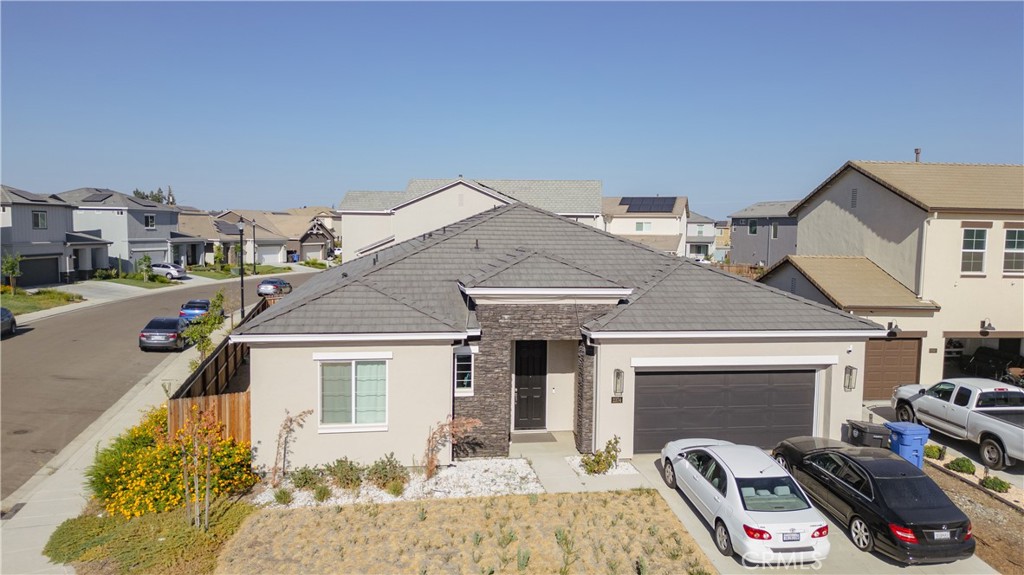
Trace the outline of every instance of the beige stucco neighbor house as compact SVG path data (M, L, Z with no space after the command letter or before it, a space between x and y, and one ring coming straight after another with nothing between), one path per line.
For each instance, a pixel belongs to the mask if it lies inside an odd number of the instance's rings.
M601 227L601 182L592 180L471 180L460 176L456 179L411 179L405 191L395 192L367 191L348 191L336 210L341 216L343 228L343 261L348 261L407 240L489 209L517 202L523 202L588 225Z
M959 358L982 345L1021 355L1024 335L1024 165L998 165L849 161L790 210L798 220L797 255L777 264L760 280L768 285L871 319L887 327L889 336L868 341L865 371L865 398L886 400L895 384L938 382L946 373L955 374Z
M666 441L684 437L712 437L769 447L785 437L810 434L839 438L846 419L860 418L865 341L884 333L880 325L841 311L668 254L518 201L465 218L320 273L230 336L250 346L251 435L258 464L271 464L282 418L311 408L313 415L292 437L292 465L321 464L345 456L368 463L391 452L408 466L420 461L429 429L452 415L478 418L483 422L458 455L507 456L513 435L572 430L577 450L590 453L618 435L623 457L660 450Z
M675 197L659 197L605 197L602 201L602 213L605 231L630 239L671 255L681 256L686 253L686 245L687 225L689 214L687 198L683 196Z

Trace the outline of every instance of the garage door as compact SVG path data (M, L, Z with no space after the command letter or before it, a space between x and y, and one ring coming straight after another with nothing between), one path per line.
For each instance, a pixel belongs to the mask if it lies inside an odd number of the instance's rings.
M706 437L769 448L787 437L812 434L813 426L815 371L664 372L638 373L636 377L636 395L634 427L634 450L639 453L658 452L668 441L684 438Z
M20 264L20 268L22 275L16 280L18 287L30 287L34 286L59 283L60 278L58 264L58 258L23 259Z
M866 348L864 384L864 400L883 400L891 398L893 387L906 384L919 383L919 367L921 347L921 339L875 339L867 341Z
M265 264L272 264L281 263L281 245L275 245L267 246L257 245L258 255L258 262Z

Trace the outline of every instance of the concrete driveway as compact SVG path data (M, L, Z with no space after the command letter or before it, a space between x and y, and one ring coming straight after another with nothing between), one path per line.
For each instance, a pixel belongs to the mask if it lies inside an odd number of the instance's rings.
M703 520L679 490L667 487L661 477L661 465L658 454L635 455L631 462L651 485L655 486L686 529L705 552L720 574L746 574L753 571L774 572L782 570L798 572L803 571L826 574L847 575L853 573L860 575L890 574L896 573L930 575L960 575L993 574L998 572L976 557L952 563L907 567L892 561L878 554L861 552L853 545L844 529L838 528L833 520L826 515L829 524L831 548L828 558L820 564L797 565L784 569L780 567L744 567L738 557L728 558L719 553L713 541L711 529Z

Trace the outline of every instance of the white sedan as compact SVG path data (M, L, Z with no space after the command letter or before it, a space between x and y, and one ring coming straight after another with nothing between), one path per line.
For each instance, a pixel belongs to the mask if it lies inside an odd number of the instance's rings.
M710 439L684 439L667 443L661 453L664 480L670 487L680 489L713 529L716 548L726 556L739 555L745 564L776 564L809 563L823 560L829 554L828 524L823 516L811 506L809 498L787 472L765 452L757 447Z
M186 276L187 272L185 268L177 264L171 263L154 263L151 267L152 274L163 275L169 279L178 279Z

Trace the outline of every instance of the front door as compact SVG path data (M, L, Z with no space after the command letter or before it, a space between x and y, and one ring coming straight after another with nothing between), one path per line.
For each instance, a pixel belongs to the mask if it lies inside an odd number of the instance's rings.
M517 341L515 345L515 398L514 429L519 430L546 429L546 395L547 341Z

